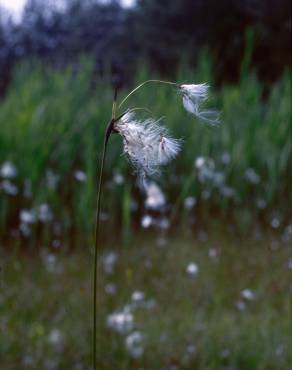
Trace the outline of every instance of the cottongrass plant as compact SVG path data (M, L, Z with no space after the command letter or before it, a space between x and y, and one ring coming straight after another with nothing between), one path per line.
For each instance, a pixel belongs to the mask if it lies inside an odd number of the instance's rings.
M212 110L204 110L203 105L208 98L208 91L209 87L206 83L200 84L179 84L167 81L155 80L147 80L139 85L134 89L117 105L117 89L115 90L112 107L112 115L105 132L101 160L98 185L96 213L94 265L93 302L93 358L94 370L97 370L97 345L96 341L97 337L97 263L99 243L99 224L104 167L109 138L113 134L118 134L122 137L124 154L128 157L136 172L140 188L146 191L149 186L151 177L159 175L161 171L161 167L166 165L178 155L181 150L182 144L182 140L171 137L167 129L160 124L160 120L155 120L151 118L145 120L141 120L136 117L136 112L139 108L128 109L117 116L118 112L131 95L147 84L154 83L166 84L177 90L182 99L183 106L189 113L211 126L216 126L220 123L218 111Z

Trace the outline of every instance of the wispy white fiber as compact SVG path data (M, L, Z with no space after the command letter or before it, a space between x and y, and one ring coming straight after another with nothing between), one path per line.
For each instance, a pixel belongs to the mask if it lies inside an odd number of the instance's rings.
M205 83L201 84L183 84L179 86L179 90L182 95L183 105L187 111L206 123L212 126L217 126L220 122L219 116L219 112L215 110L203 110L202 105L208 98L208 93L209 85Z
M175 158L181 149L181 141L170 137L167 130L156 121L152 119L142 120L137 120L134 114L128 111L115 125L115 130L119 132L123 139L124 151L140 176L141 181L147 177L160 173L161 166L165 165Z

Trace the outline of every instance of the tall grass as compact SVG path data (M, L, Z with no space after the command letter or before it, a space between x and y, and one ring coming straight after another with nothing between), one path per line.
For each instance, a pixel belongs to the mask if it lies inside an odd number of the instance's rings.
M279 82L272 87L268 97L263 98L263 88L252 73L243 68L243 75L238 85L226 85L218 90L212 89L212 106L217 106L222 112L222 126L218 129L209 129L185 114L183 108L178 109L181 100L166 87L158 89L148 86L132 97L130 101L131 106L146 107L157 117L165 115L166 126L176 135L185 138L185 143L182 154L158 181L162 186L170 203L175 206L177 220L189 220L195 215L205 222L216 219L232 222L247 230L255 220L269 219L276 213L283 224L289 215L288 203L292 201L292 175L291 74L288 70ZM50 204L54 213L54 219L44 227L37 224L32 225L32 235L61 234L73 242L76 235L85 235L93 228L97 166L96 152L102 146L102 137L111 109L112 90L107 80L94 77L91 60L83 59L80 63L80 69L55 70L35 62L18 65L15 70L13 81L6 96L0 103L0 164L10 160L17 168L17 177L12 180L19 190L17 196L7 195L2 188L0 201L1 213L1 234L15 233L19 225L19 210L34 208L42 203ZM123 234L127 237L143 211L143 198L128 180L132 175L126 159L120 155L121 147L120 139L114 135L111 140L106 167L106 188L103 202L104 230L110 230L114 223L122 226ZM211 184L199 184L193 161L199 156L213 157L217 170L225 174L225 185L235 190L235 196L225 197ZM195 71L182 68L177 77L178 82L198 82L209 81L212 87L212 68L208 59L204 56ZM195 196L198 202L195 210L188 211L183 208L183 200L188 196ZM246 180L245 171L251 167L260 177L259 184L253 184ZM60 177L55 186L48 186L48 169ZM152 77L146 69L141 69L136 78L137 83ZM78 182L73 175L76 170L83 170L87 177L85 182ZM121 184L115 184L113 173L123 174L125 181ZM29 183L32 195L26 197L22 194ZM230 155L230 162L225 164L221 161L224 153ZM210 189L210 197L206 200L203 193ZM264 201L264 207L257 207L258 200Z

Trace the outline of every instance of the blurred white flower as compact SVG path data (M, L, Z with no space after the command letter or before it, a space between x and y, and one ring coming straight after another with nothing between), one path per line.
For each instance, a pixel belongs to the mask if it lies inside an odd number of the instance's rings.
M143 228L147 228L151 226L152 222L152 217L149 215L144 215L141 220L141 225Z
M20 216L19 214L20 220L21 222L27 224L32 224L36 222L36 214L34 210L31 210L25 209L20 211Z
M151 119L140 121L136 119L133 113L127 112L115 125L115 130L119 132L123 139L124 147L124 151L133 165L136 169L139 176L143 179L147 176L149 176L160 173L160 166L169 163L179 152L181 148L181 141L173 138L169 137L167 130L163 126L158 125L158 121Z
M255 185L259 183L260 182L260 178L258 174L256 173L254 169L250 168L247 168L245 172L245 177L248 182Z
M9 195L14 196L18 194L18 190L17 186L13 184L10 180L4 180L0 185L0 190L1 188L4 192L5 193Z
M134 291L132 294L131 299L133 302L138 303L143 301L145 297L145 294L143 292L139 291Z
M213 181L215 186L219 187L223 186L225 181L225 177L224 173L217 171L219 172L214 172L213 177Z
M277 228L279 228L281 223L279 218L275 216L275 217L272 218L271 222L271 226L276 229Z
M81 182L85 182L87 178L87 175L85 174L86 173L80 170L76 170L74 173L74 176L77 181Z
M220 124L219 113L214 110L201 110L201 106L203 102L205 102L208 98L208 93L209 85L205 83L201 84L184 84L179 86L179 90L182 95L183 103L185 109L190 113L194 115L198 118L213 126Z
M247 300L253 300L255 297L255 293L250 289L247 288L243 290L242 289L241 296Z
M127 307L122 310L117 312L115 312L107 316L107 327L121 334L125 334L130 331L132 330L134 323L134 319L132 314Z
M48 169L46 172L46 179L48 188L54 190L56 189L58 184L60 181L60 176L53 171L52 169Z
M113 178L114 183L118 185L122 185L124 182L124 176L119 172L115 172Z
M52 273L56 273L58 269L57 263L57 259L56 255L55 255L51 253L43 252L42 254L41 252L41 257L44 264L48 272Z
M197 264L193 262L191 262L191 264L190 262L186 268L186 272L190 275L194 276L198 274L199 270L199 268Z
M200 182L203 183L213 180L215 174L214 169L215 171L215 165L214 161L210 158L206 157L197 157L195 161L195 166L198 172L198 177Z
M118 256L116 255L118 254L112 251L110 252L109 252L102 257L102 262L104 271L109 274L113 273L115 265L117 261Z
M38 209L38 217L40 221L45 223L46 222L50 222L53 218L53 214L51 209L49 205L47 204L41 204Z
M60 330L55 328L56 329L52 329L50 333L48 338L50 343L53 345L59 345L61 343L62 339L62 334Z
M142 344L143 340L143 337L141 333L137 331L135 331L127 336L125 340L126 349L133 358L138 358L142 356L144 351Z
M9 161L5 161L7 162L4 162L0 169L0 176L4 178L10 179L15 177L17 175L17 171L15 166Z
M292 224L288 224L290 225L286 226L282 235L282 241L285 242L289 242L292 238Z
M214 259L218 257L219 253L218 249L214 247L212 248L210 248L208 252L209 257L212 259Z
M202 168L205 164L206 163L206 159L203 157L197 157L195 161L195 166L198 170Z
M195 345L191 344L188 344L186 349L189 354L192 354L196 353L197 349Z
M186 197L184 201L184 205L186 209L191 209L196 205L196 201L197 202L195 197L191 196L187 197Z
M166 205L166 201L165 196L160 188L154 181L147 183L146 190L146 195L147 197L145 201L145 207L149 209L156 210L158 210L162 208Z

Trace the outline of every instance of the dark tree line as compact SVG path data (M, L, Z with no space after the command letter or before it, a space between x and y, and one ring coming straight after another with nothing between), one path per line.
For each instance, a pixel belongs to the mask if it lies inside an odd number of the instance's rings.
M134 8L122 8L118 0L105 3L94 0L68 0L65 8L52 7L45 0L29 0L20 23L15 23L0 14L0 90L3 94L9 81L11 70L17 61L28 58L36 57L60 67L70 64L77 64L80 54L92 54L96 61L96 73L101 74L108 69L123 83L124 79L130 80L140 61L146 62L159 73L169 75L174 74L182 60L193 66L202 47L207 47L213 57L217 82L238 80L240 67L246 47L247 30L251 30L253 46L251 56L251 62L260 79L267 82L277 79L286 67L291 64L291 56L292 36L291 32L292 16L292 0L138 0Z

